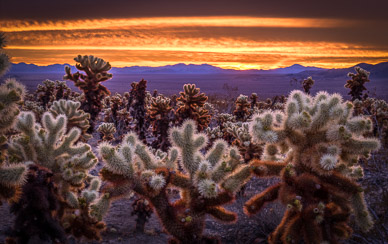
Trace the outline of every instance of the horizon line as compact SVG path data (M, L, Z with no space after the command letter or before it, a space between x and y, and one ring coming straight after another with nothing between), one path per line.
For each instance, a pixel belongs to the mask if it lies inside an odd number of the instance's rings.
M295 63L289 66L280 66L276 68L268 69L243 69L227 68L221 67L207 63L199 63L201 64L191 63L179 62L179 63L163 65L159 66L141 66L137 65L131 66L115 66L111 65L112 68L129 68L136 67L143 68L141 67L154 68L160 68L168 66L174 66L179 64L183 64L187 66L190 65L197 65L195 66L207 65L224 70L243 71L267 71L291 67L295 65L299 65L306 68L310 68L329 69L345 69L354 67L361 64L371 65L375 65L383 63L387 63L388 61L381 61L383 62L370 63L364 62L360 62L348 67L342 68L334 68L336 67L328 68L316 66L307 66L297 63ZM44 65L38 65L40 64L22 62L16 63L11 62L11 65L16 64L14 65L21 64L34 65L40 67L47 67L51 65L66 65L75 66L75 63L74 65L67 63L55 63Z

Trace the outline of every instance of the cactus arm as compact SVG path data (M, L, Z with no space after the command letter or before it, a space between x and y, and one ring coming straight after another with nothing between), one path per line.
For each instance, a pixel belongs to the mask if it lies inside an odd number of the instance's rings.
M283 243L281 239L283 234L291 219L299 215L298 214L296 211L292 210L286 210L286 211L280 223L276 228L270 235L268 238L268 242L271 244Z
M265 203L271 202L277 199L278 197L279 191L281 187L281 186L280 182L279 184L272 186L268 188L263 192L250 199L249 201L244 204L244 212L250 215L254 214L260 211L262 207L263 207Z
M232 174L226 178L222 184L222 187L226 190L232 193L234 193L238 191L246 182L250 177L251 175L252 167L249 165L245 166L242 166Z
M282 171L286 166L286 163L276 162L270 161L266 161L254 160L252 161L253 173L256 175L262 177L279 177Z
M191 187L192 186L192 182L191 182L190 178L179 172L174 171L170 179L170 183L175 186L183 189L187 189Z
M232 222L236 221L237 217L237 215L233 212L227 210L222 207L213 207L208 209L205 211L216 219L225 222Z

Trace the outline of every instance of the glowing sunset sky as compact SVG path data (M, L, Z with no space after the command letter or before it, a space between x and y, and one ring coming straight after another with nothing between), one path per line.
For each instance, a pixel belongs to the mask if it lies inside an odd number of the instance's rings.
M8 1L0 0L0 31L5 32L8 40L7 53L11 56L14 63L23 62L44 65L59 63L74 63L73 58L79 54L94 55L103 58L116 67L129 66L160 66L179 63L209 64L223 68L246 69L266 69L289 66L296 63L304 65L331 68L348 67L361 62L374 63L388 61L388 18L385 12L387 1L323 1L325 3L285 1L212 1L207 3L182 1L111 1L93 0L57 2L44 0L28 1Z

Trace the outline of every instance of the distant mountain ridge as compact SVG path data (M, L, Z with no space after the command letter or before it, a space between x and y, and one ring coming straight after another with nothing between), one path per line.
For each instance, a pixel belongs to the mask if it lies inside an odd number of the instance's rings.
M173 65L168 65L159 67L137 66L117 68L113 67L110 71L115 74L295 74L307 76L312 75L323 75L333 77L341 76L345 75L349 72L353 72L355 66L359 66L371 72L372 75L378 77L388 77L388 62L384 62L375 65L363 63L344 69L328 69L313 67L308 67L297 64L287 67L268 70L259 70L255 69L247 70L224 69L207 64L202 64L198 65L194 64L186 64L180 63ZM38 66L34 64L19 63L17 64L12 64L9 73L64 73L64 67L67 65L71 67L74 72L76 70L75 66L67 64L56 64L45 66Z

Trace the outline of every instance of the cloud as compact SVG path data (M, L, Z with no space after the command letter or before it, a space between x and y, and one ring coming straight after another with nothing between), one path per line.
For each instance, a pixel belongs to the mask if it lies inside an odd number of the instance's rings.
M345 67L361 62L377 63L388 60L387 34L370 30L361 22L354 20L308 18L266 18L247 16L208 16L203 18L195 17L185 17L110 19L71 20L49 21L0 21L3 30L7 30L8 45L7 50L15 62L24 62L45 65L55 63L73 62L72 58L81 52L103 57L116 66L130 66L134 65L157 66L178 63L206 63L225 68L249 69L253 68L264 69L290 65L297 63L322 67ZM376 35L380 38L372 38Z
M290 28L321 28L345 26L355 25L358 21L352 21L340 19L308 18L277 18L261 17L239 16L206 16L204 17L163 17L141 18L115 19L96 19L64 20L31 21L25 20L0 21L1 30L5 32L28 31L68 30L90 29L110 29L147 28L186 27L267 27Z

